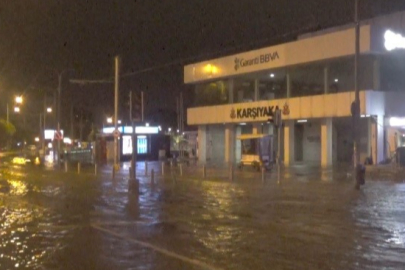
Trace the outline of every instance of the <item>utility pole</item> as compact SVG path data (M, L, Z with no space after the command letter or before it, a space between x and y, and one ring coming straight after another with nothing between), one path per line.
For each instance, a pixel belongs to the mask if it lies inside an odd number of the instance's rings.
M360 43L360 27L358 13L359 0L355 0L355 12L354 16L355 26L355 56L354 63L355 95L354 108L352 109L353 119L354 138L353 142L354 148L353 147L354 155L354 168L360 163L359 135L360 111L359 83L358 77L359 73L359 65Z
M141 91L141 113L142 111L141 118L141 122L144 122L144 93L145 92Z
M7 117L6 115L7 123L8 125L9 123L9 105L7 101L7 108L6 106L7 112Z
M129 104L129 118L131 123L133 122L132 113L132 91L130 91L129 96L129 101L130 99Z
M59 74L58 75L58 89L57 114L57 132L60 133L60 125L61 107L61 100L62 76L63 72ZM61 142L58 138L57 147L57 163L59 167L60 165L61 147Z
M118 169L118 102L119 94L118 96L119 90L119 75L120 61L119 56L115 56L115 80L114 87L115 91L114 106L114 124L115 128L114 137L114 169Z
M70 136L73 141L74 139L74 116L73 105L71 105L70 114Z
M44 128L40 129L41 134L40 132L40 136L42 143L42 150L45 156L45 137L44 133L46 128L46 119L45 119L47 111L46 110L46 95L44 95L43 113L43 127Z

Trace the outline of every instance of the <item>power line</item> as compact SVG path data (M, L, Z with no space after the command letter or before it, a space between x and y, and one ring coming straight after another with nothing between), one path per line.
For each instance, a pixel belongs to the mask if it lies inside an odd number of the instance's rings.
M298 35L306 31L314 30L314 26L307 26L300 29L269 38L261 39L254 42L242 44L237 46L229 47L223 50L214 52L207 53L185 58L181 58L165 64L157 65L150 67L134 71L125 73L120 76L122 78L129 77L156 70L176 65L194 62L199 60L206 59L209 57L218 57L227 53L234 53L238 49L247 48L251 48L258 44L262 44L270 40L274 42L278 39L283 39L294 35ZM112 82L110 77L109 79L99 80L101 82ZM94 83L98 83L98 81L94 79ZM90 80L89 83L93 83Z

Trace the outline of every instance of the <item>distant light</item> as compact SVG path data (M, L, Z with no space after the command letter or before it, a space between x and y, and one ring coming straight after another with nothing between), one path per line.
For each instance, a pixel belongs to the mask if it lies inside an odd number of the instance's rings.
M44 132L44 139L47 140L52 140L54 139L56 130L50 129L46 129ZM62 129L61 131L62 135L64 135L64 131Z
M121 124L121 120L118 120L117 123L120 124Z
M52 143L48 143L48 148L51 149L52 149Z
M208 64L204 66L203 69L204 73L211 74L209 75L217 74L218 72L218 67L215 67L217 66L210 64Z
M39 137L35 137L35 142L39 142L40 141Z
M162 129L161 126L158 126L159 131L163 130Z
M70 138L66 137L64 139L63 137L63 142L66 144L72 144L72 140Z
M339 81L337 78L333 81L336 83Z
M179 133L179 129L177 129L177 133Z
M18 96L15 98L15 102L18 104L22 104L23 100L22 96Z
M149 123L145 123L145 126L148 127L149 125Z
M405 118L393 117L392 116L389 120L389 123L391 127L398 127L405 126Z
M172 130L169 126L168 131L168 132L172 132L170 131Z
M21 145L20 141L18 144L17 142L17 146L20 146Z
M26 159L22 157L15 157L12 159L12 163L15 164L17 164L22 165L26 163Z
M19 113L20 112L20 108L18 107L14 107L14 112Z
M387 30L384 35L385 42L384 44L387 51L391 51L395 49L405 49L405 37L404 37L400 34L394 33L393 31L389 30Z
M52 108L50 107L48 107L47 110L48 113L51 113L52 112Z
M367 116L366 115L363 114L359 117L363 118Z
M185 132L183 132L182 135L185 135Z
M240 125L246 125L246 123L240 123Z
M306 123L309 121L306 119L301 119L296 121L298 122L296 123Z
M158 127L145 127L139 126L135 128L136 135L137 134L158 134L159 132L159 131Z
M112 117L108 117L107 119L107 123L112 123L113 122L113 118Z
M270 75L271 78L274 78L276 76L274 75L276 74L272 73Z

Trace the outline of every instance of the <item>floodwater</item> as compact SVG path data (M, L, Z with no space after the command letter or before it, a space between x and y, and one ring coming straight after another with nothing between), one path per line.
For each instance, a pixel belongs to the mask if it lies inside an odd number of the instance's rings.
M139 194L128 189L128 178L126 166L112 179L109 166L101 168L98 176L94 176L93 168L84 166L80 175L73 171L73 165L69 173L28 165L3 165L0 169L0 269L224 269L405 269L405 184L382 179L370 181L359 191L355 190L352 181L344 173L324 172L283 172L278 183L275 173L267 173L265 182L261 181L260 172L235 172L235 179L232 183L220 169L209 169L206 180L195 167L183 168L184 177L180 176L178 170L172 174L167 166L165 176L161 177L159 164L152 164L148 167L156 169L155 183L151 185L150 176L144 176L142 164L138 164Z

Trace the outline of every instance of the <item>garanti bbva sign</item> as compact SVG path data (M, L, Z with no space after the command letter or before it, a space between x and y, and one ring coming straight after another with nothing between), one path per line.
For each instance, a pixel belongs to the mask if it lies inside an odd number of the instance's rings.
M275 51L273 52L259 55L259 56L252 58L246 59L242 57L236 57L234 61L235 63L234 69L237 71L241 68L244 68L250 66L266 63L274 61L280 58L278 53L279 52Z
M236 111L233 107L231 110L230 117L232 119L247 119L266 118L273 117L274 113L274 106L263 106L263 107L243 108L237 108Z

